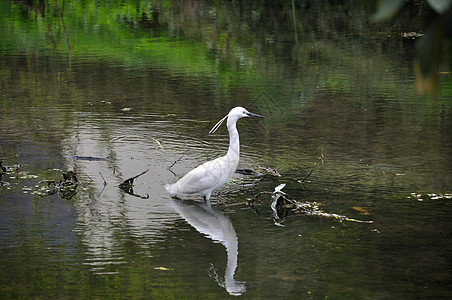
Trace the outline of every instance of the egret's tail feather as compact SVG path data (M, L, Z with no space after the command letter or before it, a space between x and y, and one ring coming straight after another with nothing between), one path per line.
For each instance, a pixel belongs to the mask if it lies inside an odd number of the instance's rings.
M165 184L165 188L167 192L171 195L175 195L174 194L173 188L174 184L167 184L169 183Z

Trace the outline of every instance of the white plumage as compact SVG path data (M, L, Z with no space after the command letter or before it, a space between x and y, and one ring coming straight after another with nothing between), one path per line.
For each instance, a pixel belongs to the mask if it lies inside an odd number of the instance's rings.
M248 112L244 107L235 107L210 130L209 134L214 133L227 117L227 125L229 133L230 142L228 151L226 155L207 162L199 166L188 173L174 184L167 184L165 188L171 196L182 196L182 195L198 193L202 195L206 201L209 201L212 192L218 189L226 183L231 178L235 171L239 161L240 149L239 136L236 126L236 122L243 117L255 117L266 118L263 116Z

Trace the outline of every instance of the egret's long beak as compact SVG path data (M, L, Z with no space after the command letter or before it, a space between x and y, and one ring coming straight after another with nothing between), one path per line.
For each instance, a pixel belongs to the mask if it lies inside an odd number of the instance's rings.
M266 117L261 115L249 112L247 112L247 115L250 117L267 118Z

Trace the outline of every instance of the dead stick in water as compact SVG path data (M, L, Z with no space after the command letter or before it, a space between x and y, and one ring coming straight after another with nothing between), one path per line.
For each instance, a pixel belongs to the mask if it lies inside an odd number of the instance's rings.
M105 187L107 185L107 183L103 176L101 172L99 172L99 173L102 178L104 182L103 183Z
M124 182L120 184L120 188L127 188L125 189L132 187L133 185L134 180L139 177L143 175L149 171L149 169L146 170L139 174L124 181Z
M178 162L183 158L188 151L187 149L182 155L180 158L175 161L174 161L172 165L168 167L168 170L176 176L176 175L172 170L171 168Z
M323 148L322 147L321 153L318 159L315 163L313 167L310 171L303 179L298 182L303 183L304 183L307 178L311 175L317 166L317 164L321 161L323 166L324 162Z

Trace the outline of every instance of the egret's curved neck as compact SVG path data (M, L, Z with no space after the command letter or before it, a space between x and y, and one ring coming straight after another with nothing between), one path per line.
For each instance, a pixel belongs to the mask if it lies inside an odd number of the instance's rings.
M230 142L229 143L229 148L227 154L228 157L233 160L239 160L240 148L239 135L236 126L237 119L235 118L228 118L227 125L229 133Z

